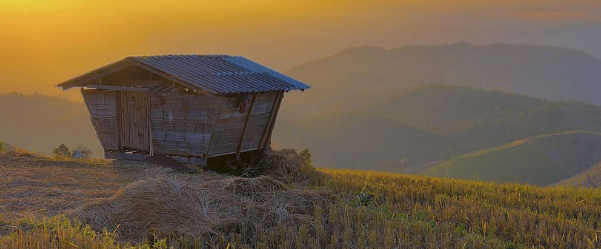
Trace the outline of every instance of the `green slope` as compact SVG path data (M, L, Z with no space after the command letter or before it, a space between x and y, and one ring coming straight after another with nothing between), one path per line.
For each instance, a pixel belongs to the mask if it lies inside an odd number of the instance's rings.
M601 187L601 161L599 163L592 167L576 175L569 178L556 183L556 185L570 186L577 187L589 187L596 188Z
M396 172L402 172L403 167L407 166L414 162L429 161L433 154L437 155L456 146L451 140L443 136L419 129L410 125L397 121L366 114L352 113L339 113L307 120L301 124L292 124L282 119L278 124L279 128L284 126L288 129L277 129L274 134L276 138L276 145L298 148L309 148L320 167L332 167L358 169L376 168L380 170Z
M580 102L559 102L499 91L483 90L464 87L433 85L424 85L381 94L379 99L347 112L335 112L302 119L289 119L280 115L274 133L274 142L284 147L309 148L313 153L319 166L328 167L381 170L397 172L405 172L406 167L440 160L444 153L459 155L481 149L499 146L524 138L562 132L584 130L594 132L601 132L601 107ZM359 98L353 99L357 101L363 101Z
M514 182L541 185L549 185L578 174L586 170L601 161L601 134L586 132L568 132L558 134L546 135L524 139L502 146L490 149L486 149L463 155L419 172L419 174L432 176L501 182Z

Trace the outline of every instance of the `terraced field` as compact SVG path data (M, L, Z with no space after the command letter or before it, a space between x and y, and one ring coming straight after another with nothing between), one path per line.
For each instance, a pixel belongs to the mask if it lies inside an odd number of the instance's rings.
M500 182L510 182L525 183L537 185L550 185L579 174L593 166L601 161L601 135L597 133L585 132L568 132L524 139L499 147L477 151L463 155L422 170L417 174L432 176Z

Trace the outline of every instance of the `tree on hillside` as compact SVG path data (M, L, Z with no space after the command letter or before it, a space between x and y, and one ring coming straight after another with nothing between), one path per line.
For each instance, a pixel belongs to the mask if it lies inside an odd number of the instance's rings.
M55 158L67 158L71 157L71 153L69 149L65 144L61 144L56 148L54 149L53 154Z
M4 144L0 142L0 153L4 153L6 150L6 148Z

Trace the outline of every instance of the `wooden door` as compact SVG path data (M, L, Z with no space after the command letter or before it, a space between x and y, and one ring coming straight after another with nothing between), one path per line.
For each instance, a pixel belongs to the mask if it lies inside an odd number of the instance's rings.
M120 146L122 150L150 151L150 99L149 93L143 92L136 92L120 91L119 98L119 128Z

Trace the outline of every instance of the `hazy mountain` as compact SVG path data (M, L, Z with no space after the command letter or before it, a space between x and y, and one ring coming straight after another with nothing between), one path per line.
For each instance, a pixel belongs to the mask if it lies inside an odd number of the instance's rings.
M481 90L471 88L433 85L425 85L379 94L380 98L367 102L364 106L353 111L333 112L297 121L279 118L274 133L273 141L278 147L310 148L318 166L382 170L404 172L407 167L423 164L480 149L494 147L527 137L567 131L582 130L601 132L601 107L579 102L557 102L499 91ZM84 105L55 97L36 95L0 94L0 105L5 107L0 118L0 139L20 147L28 148L48 155L62 142L72 147L82 144L93 149L96 157L102 157L102 151L89 119L89 114Z
M498 146L527 137L569 131L584 130L601 132L601 107L580 102L559 102L499 91L481 90L471 88L433 85L426 85L387 94L367 106L347 112L334 112L300 120L280 119L274 133L274 141L278 144L300 148L309 148L313 153L317 165L324 167L356 168L395 171L403 172L406 167L438 160L476 150Z
M291 76L311 85L312 89L304 93L289 95L283 108L294 115L310 114L316 112L350 110L363 106L365 101L378 97L378 93L405 86L412 86L423 83L467 86L486 89L496 89L557 100L564 99L581 100L601 105L601 60L584 52L556 47L535 45L494 44L478 46L463 42L437 46L409 46L387 50L377 47L361 47L349 48L331 56L298 66L286 72Z
M16 146L28 149L38 153L47 154L51 154L54 148L63 143L70 147L75 147L81 144L93 150L93 157L103 157L103 152L93 127L90 121L88 111L83 103L73 102L57 97L40 95L36 94L32 95L13 94L0 94L0 139Z
M462 155L419 172L419 174L432 176L501 182L514 182L541 185L548 185L575 176L601 162L601 134L586 132L569 132L563 133L533 137L516 141L512 143L495 148L478 151Z

